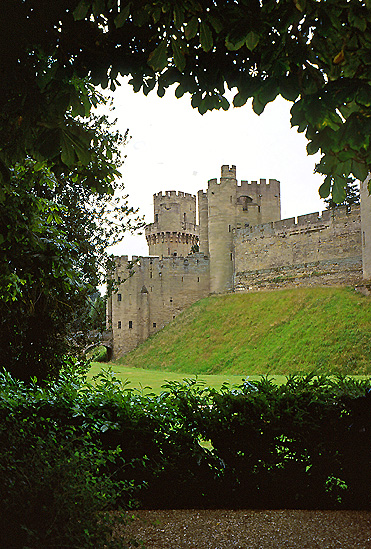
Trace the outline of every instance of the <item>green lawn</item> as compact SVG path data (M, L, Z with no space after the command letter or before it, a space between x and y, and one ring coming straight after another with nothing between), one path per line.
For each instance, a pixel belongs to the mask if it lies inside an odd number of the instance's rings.
M152 392L159 394L163 385L168 381L181 381L186 378L192 378L196 377L186 373L172 372L131 367L127 367L117 363L112 363L106 364L93 362L88 376L90 379L104 369L110 368L116 377L123 381L130 381L128 387L139 389L144 389L144 393ZM221 375L201 375L197 376L198 381L204 382L206 386L219 389L225 381L232 385L239 385L246 376L240 375L231 375L223 374ZM283 383L287 380L285 376L277 375L271 377L278 383ZM259 379L262 376L256 375L248 376L249 380Z

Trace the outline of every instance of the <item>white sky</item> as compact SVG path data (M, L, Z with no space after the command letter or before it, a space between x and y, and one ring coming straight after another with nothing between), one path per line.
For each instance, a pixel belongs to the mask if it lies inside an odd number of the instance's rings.
M135 94L129 84L124 84L114 92L114 114L118 119L118 127L123 134L128 127L131 139L123 152L127 157L121 171L130 205L139 208L147 223L153 222L153 194L160 191L171 190L189 192L196 195L199 189L207 190L207 180L220 177L220 168L222 164L237 165L237 180L278 179L281 183L281 216L285 218L323 210L325 206L317 192L323 178L312 173L319 156L306 156L306 137L290 127L290 103L281 98L268 105L262 115L258 116L252 111L250 102L240 108L231 108L227 111L211 111L202 116L191 107L189 94L177 100L173 89L169 89L163 98L159 98L154 90L147 97L141 92ZM149 255L144 236L133 236L127 233L121 243L109 250L116 255Z

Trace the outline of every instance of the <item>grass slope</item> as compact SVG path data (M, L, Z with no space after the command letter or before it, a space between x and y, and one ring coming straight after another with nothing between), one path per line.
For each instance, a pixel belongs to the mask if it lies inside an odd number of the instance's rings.
M363 296L348 288L320 287L216 296L201 300L177 317L174 321L134 350L120 359L119 363L126 366L172 371L187 374L287 374L299 371L336 372L347 374L371 374L371 298Z

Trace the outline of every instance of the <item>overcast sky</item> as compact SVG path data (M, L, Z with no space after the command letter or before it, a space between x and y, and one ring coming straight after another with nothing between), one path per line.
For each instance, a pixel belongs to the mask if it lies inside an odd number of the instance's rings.
M261 116L254 115L250 102L240 109L231 107L229 111L214 111L201 115L191 107L189 94L180 99L175 98L173 89L168 90L163 98L158 98L155 91L145 97L142 92L135 94L129 84L124 84L114 92L114 114L118 119L118 127L123 134L128 127L131 138L123 152L127 157L122 168L123 179L130 204L139 208L147 223L153 222L153 194L160 191L173 190L196 194L199 189L207 190L207 180L220 177L220 168L222 164L237 165L237 180L278 179L281 183L281 198L282 218L291 217L325 209L323 201L319 198L318 189L322 181L321 177L312 173L319 156L306 156L306 138L290 127L290 103L280 98L268 105ZM149 255L144 236L132 236L126 234L122 243L109 250L117 255Z

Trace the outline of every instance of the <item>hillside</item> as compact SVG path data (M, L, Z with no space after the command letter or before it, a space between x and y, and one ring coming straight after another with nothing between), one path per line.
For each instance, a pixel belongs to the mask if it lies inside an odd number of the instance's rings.
M124 365L193 373L213 373L248 374L277 373L284 374L299 371L337 372L359 374L371 373L371 298L362 295L349 288L320 287L242 294L233 294L209 297L196 303L180 315L171 323L136 349L119 360Z

